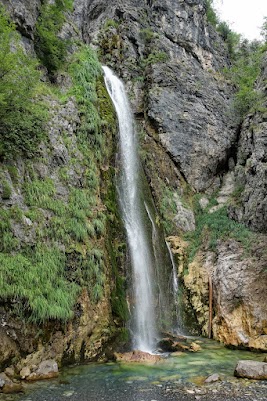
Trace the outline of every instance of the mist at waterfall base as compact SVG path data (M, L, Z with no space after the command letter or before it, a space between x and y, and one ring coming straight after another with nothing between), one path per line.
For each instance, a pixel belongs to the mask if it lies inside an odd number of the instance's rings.
M115 108L119 124L119 172L117 178L118 197L128 243L131 265L131 277L132 287L129 294L131 314L130 328L133 339L133 348L148 352L154 352L159 338L159 332L163 330L171 330L174 323L173 314L175 309L172 265L163 235L155 222L155 209L150 191L143 172L139 158L136 127L128 98L122 81L107 67L103 67L106 86Z

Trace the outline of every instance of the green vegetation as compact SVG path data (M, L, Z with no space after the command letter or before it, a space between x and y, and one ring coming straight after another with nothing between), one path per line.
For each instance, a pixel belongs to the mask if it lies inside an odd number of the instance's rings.
M219 22L219 19L213 7L213 0L205 0L206 10L206 14L208 22L215 27L216 27Z
M38 100L41 96L54 93L53 99L59 103L75 97L79 110L80 124L76 134L78 151L66 133L62 130L62 138L71 158L69 164L58 168L55 172L64 185L64 194L57 190L57 180L50 178L41 178L35 170L32 160L25 162L24 177L19 177L17 168L10 164L4 166L2 178L2 198L9 200L12 188L5 176L7 168L13 186L22 190L27 210L14 207L0 210L0 300L11 304L11 309L34 322L43 322L50 319L68 320L73 316L77 297L86 287L92 303L100 302L106 290L107 266L110 262L105 250L107 246L105 237L109 223L115 224L117 217L115 197L109 198L109 194L115 192L113 181L114 171L106 173L111 175L108 188L102 188L101 177L107 170L113 150L112 136L116 131L116 118L113 106L105 88L101 67L95 52L87 46L81 45L78 51L67 60L69 41L60 39L59 34L66 18L65 12L71 9L73 0L56 0L52 2L45 0L42 4L36 28L35 50L42 63L47 68L51 82L59 68L66 68L72 82L70 89L63 96L55 85L41 84L37 61L29 57L19 44L20 36L1 7L0 12L0 109L0 128L1 136L0 159L6 159L21 154L36 157L39 143L45 137L44 126L48 116L46 105ZM126 317L125 286L117 265L120 258L118 250L112 263L112 275L114 282L112 290L112 303L115 315L122 319ZM74 170L80 178L77 184L70 183L69 172ZM118 27L118 23L107 21L107 27ZM16 235L16 230L24 231L23 238ZM108 207L107 211L101 198L105 198Z
M118 29L119 25L119 22L111 19L107 19L104 25L104 30L109 30L109 28L111 28Z
M64 142L72 158L70 166L59 167L59 177L63 180L67 193L63 195L58 194L55 180L50 178L40 179L32 166L32 162L27 163L23 192L28 210L22 212L13 208L6 210L1 208L0 237L0 259L1 263L0 270L1 281L0 286L0 296L3 301L15 300L14 309L21 305L21 313L33 322L42 322L49 319L69 320L73 315L73 309L79 294L86 286L92 302L98 302L104 295L106 284L106 268L107 258L103 251L104 247L104 236L106 232L106 214L100 196L100 161L104 162L110 151L107 146L110 129L116 127L115 115L104 86L100 65L95 54L90 48L83 46L74 56L68 68L73 84L66 96L75 96L79 107L81 124L77 134L77 145L82 156L77 166L77 150L73 153L73 145L63 133ZM29 229L33 236L33 245L29 246L14 236L14 221L18 221L25 233ZM78 169L81 179L76 186L69 186L68 174L69 168ZM2 190L6 199L12 194L7 181L3 179ZM8 169L12 181L18 181L18 173L16 168L11 165ZM23 215L30 219L33 225L29 226L22 220ZM22 276L19 283L19 271ZM108 103L109 109L105 108Z
M140 35L147 44L149 44L156 36L155 32L151 29L149 28L144 28L146 29L141 29L140 31Z
M69 40L64 40L58 36L65 21L65 17L64 12L72 10L72 0L55 0L55 2L51 4L48 0L45 0L42 5L36 26L35 49L38 56L47 69L50 75L53 75L63 65L66 60L67 55L67 51L69 44Z
M142 67L146 67L150 65L158 63L165 62L169 59L169 57L166 52L158 51L154 50L156 51L152 51L146 58L142 59L141 64Z
M65 258L64 253L55 246L37 245L34 251L30 255L24 254L6 254L0 253L0 293L2 299L7 299L20 300L20 306L21 312L29 314L30 320L34 322L44 321L50 319L60 319L65 321L72 317L73 313L73 307L76 300L78 287L73 283L68 282L64 277L64 272Z
M263 53L261 45L256 43L250 43L244 40L240 45L239 49L236 53L235 59L232 66L224 72L227 78L231 80L235 85L237 89L234 101L234 111L241 120L249 110L252 109L256 110L261 104L262 100L262 95L255 87L255 83L259 75L260 71Z
M44 136L44 125L47 115L45 108L45 104L36 99L35 94L39 90L40 82L40 73L37 69L37 61L25 54L23 49L19 42L19 35L16 33L15 26L9 19L2 6L0 8L0 135L1 139L0 150L0 158L7 159L21 153L31 157L40 141Z
M201 209L198 202L199 198L198 194L194 199L196 223L196 231L187 233L183 236L190 242L189 249L189 259L191 262L196 253L204 243L206 248L210 250L215 251L219 240L235 239L237 241L241 242L245 249L249 249L252 239L252 234L243 224L235 222L228 217L227 211L227 207L225 206L211 213L209 208L214 205L214 199L211 199L210 203L205 210Z
M162 218L162 224L166 233L167 236L173 234L177 229L174 222L174 218L177 213L177 208L176 203L174 197L174 190L170 189L165 183L161 181L160 190L161 195L160 197L159 210L161 214Z
M70 92L70 94L75 96L79 106L81 121L80 136L87 141L89 140L91 145L101 150L103 146L103 137L100 129L101 121L97 107L97 81L101 74L101 66L94 51L89 46L83 46L81 50L75 54L72 62L69 67L69 72L73 81L73 87Z
M241 120L249 110L256 110L261 107L262 99L262 94L255 89L255 84L260 72L263 54L266 49L266 45L256 41L250 42L231 30L227 23L219 19L213 7L213 0L206 0L206 13L207 19L215 28L225 43L232 63L231 67L224 70L225 77L230 80L236 88L236 92L233 107L233 111L238 120ZM265 41L266 39L266 18L262 28L262 35Z
M4 179L2 186L3 190L2 194L2 198L5 200L10 199L12 191L10 186L8 182L5 180Z

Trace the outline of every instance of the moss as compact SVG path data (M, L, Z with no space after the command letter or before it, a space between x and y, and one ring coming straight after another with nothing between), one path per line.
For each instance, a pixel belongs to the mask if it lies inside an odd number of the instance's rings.
M141 62L141 67L145 67L144 68L152 64L161 63L168 61L169 57L165 52L153 50L147 57L142 59Z
M103 128L105 129L109 129L114 133L116 129L117 125L116 119L116 115L113 104L110 98L106 89L103 77L99 77L96 83L96 88L98 100L98 110L99 114L101 117L101 123Z
M19 177L18 168L17 170L16 166L8 164L6 167L7 167L10 177L13 183L18 183Z
M2 184L2 199L5 200L6 200L10 199L12 192L12 190L9 184L5 179Z
M104 25L104 29L107 30L109 30L109 28L113 28L117 29L119 26L119 22L111 19L110 19L106 20L106 21Z

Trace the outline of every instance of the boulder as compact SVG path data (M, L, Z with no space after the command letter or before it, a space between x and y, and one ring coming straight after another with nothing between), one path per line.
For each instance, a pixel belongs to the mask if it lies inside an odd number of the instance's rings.
M194 342L193 341L190 345L190 349L188 349L192 352L197 352L201 350L201 346L198 344Z
M23 387L21 383L12 381L5 373L0 373L0 386L1 392L2 392L6 394L18 393L23 391Z
M206 384L216 382L220 380L220 376L219 375L215 373L216 374L213 374L208 377L207 378L205 381L205 383L208 383Z
M187 351L196 352L200 350L202 348L198 344L192 341L187 338L182 336L178 336L170 334L166 337L162 338L158 343L158 347L164 352L178 352L183 351L181 352Z
M9 378L13 378L15 375L15 371L13 367L7 367L4 372Z
M190 349L188 345L184 344L181 342L176 341L171 338L167 337L168 338L163 338L160 342L159 340L158 347L164 352L170 352L185 351L189 351L189 349Z
M114 357L117 362L121 362L148 363L152 363L152 364L156 363L162 359L161 355L156 355L145 352L139 350L135 350L130 352L124 353L114 353Z
M25 367L23 367L20 372L19 374L21 378L22 379L26 379L29 375L30 377L31 372L30 368L27 366Z
M234 374L237 377L260 380L267 380L267 363L263 362L259 362L251 360L240 360L237 364Z
M58 366L56 361L51 359L52 360L47 360L40 363L36 371L33 372L25 378L29 381L32 381L48 379L58 377L59 373L58 370Z

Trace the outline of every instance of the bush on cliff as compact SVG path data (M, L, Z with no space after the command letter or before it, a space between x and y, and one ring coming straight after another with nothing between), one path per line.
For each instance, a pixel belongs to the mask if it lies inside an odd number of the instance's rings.
M73 0L56 0L52 4L46 0L41 7L40 14L36 26L35 45L35 49L38 56L47 69L49 74L52 76L63 64L66 60L69 41L58 37L65 21L65 17L64 12L72 9Z
M44 133L44 129L43 125L46 115L43 105L34 98L40 82L40 73L38 69L37 61L25 54L24 50L19 42L19 36L16 32L14 24L9 19L2 6L0 9L0 135L1 139L0 154L1 159L6 158L17 153L23 153L27 155L31 155L33 151L36 151L36 147Z

